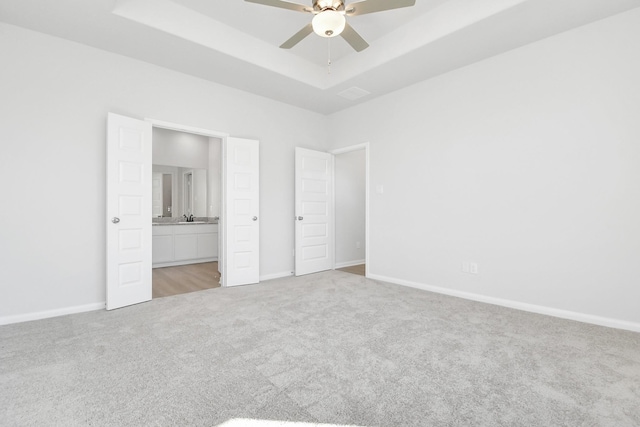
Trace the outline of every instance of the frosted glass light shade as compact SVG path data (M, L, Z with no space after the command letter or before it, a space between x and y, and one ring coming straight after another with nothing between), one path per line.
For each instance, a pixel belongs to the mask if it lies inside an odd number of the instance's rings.
M333 10L325 10L315 16L312 21L312 26L315 33L323 37L334 37L339 35L345 29L346 20L343 14Z

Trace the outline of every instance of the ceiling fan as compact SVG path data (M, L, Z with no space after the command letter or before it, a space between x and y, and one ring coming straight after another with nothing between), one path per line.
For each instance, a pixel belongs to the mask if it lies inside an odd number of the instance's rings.
M313 20L279 47L285 49L290 49L314 31L319 36L330 38L340 35L359 53L370 45L349 25L345 18L348 17L406 7L415 5L415 0L362 0L346 5L344 0L312 0L312 6L307 6L283 0L244 0L248 2L282 8L290 10L314 14Z

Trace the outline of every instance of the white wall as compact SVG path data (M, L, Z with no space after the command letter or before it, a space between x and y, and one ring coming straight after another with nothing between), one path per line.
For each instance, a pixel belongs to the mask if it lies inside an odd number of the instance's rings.
M16 210L0 209L0 320L26 318L35 312L60 313L103 303L105 284L105 124L108 111L140 118L152 118L261 140L261 274L268 275L292 271L293 146L326 149L370 141L371 185L384 184L384 194L370 194L370 273L417 286L433 285L445 291L584 314L583 318L612 319L616 326L640 326L640 262L640 108L640 11L635 10L539 42L408 88L329 117L322 116L134 60L0 23L0 51L5 59L0 68L0 179L5 183L3 201ZM465 261L479 262L479 275L462 274L460 266Z
M221 138L209 137L183 132L153 127L153 157L154 171L158 169L158 165L173 165L185 167L191 169L195 168L207 170L206 187L198 186L197 188L206 188L205 198L200 198L201 205L196 210L197 216L207 216L212 217L220 215L221 179ZM181 216L184 211L182 207L182 197L177 197L174 201L176 216ZM181 193L180 189L176 189L176 195Z
M365 259L365 209L366 187L366 170L365 149L357 150L335 155L335 261L338 268L343 266L363 263Z
M293 150L296 145L319 149L325 145L326 135L323 116L121 56L5 24L0 24L0 51L4 59L0 68L0 179L4 184L3 202L17 209L0 209L0 321L12 321L29 318L33 313L62 313L100 305L105 299L105 230L107 223L105 208L105 142L107 113L112 112L138 118L149 118L228 133L235 136L260 140L261 170L261 275L285 274L292 271L293 223Z
M207 216L208 195L207 184L207 174L211 174L210 165L210 138L200 135L154 127L152 139L152 162L154 166L154 171L168 172L162 168L167 165L180 167L174 177L174 183L172 191L173 217L179 217L187 213L185 206L183 173L194 170L193 178L194 192L194 205L191 213L199 217ZM221 166L217 165L217 174Z
M152 163L158 165L166 165L193 168L208 169L209 165L208 161L209 153L209 138L204 136L154 127L152 139L153 139Z
M370 205L370 274L407 284L440 287L442 291L485 299L640 330L640 21L638 9L506 53L330 116L331 140L334 148L370 141L371 189L384 185L383 195L372 191ZM460 271L462 262L478 262L478 276Z

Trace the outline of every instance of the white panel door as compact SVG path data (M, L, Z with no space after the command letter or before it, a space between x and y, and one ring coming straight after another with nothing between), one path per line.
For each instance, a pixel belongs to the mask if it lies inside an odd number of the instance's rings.
M151 223L152 207L151 198L152 182L152 149L151 145L152 127L150 123L110 113L108 117L107 148L107 266L106 309L110 310L150 300L152 296L152 227Z
M300 148L296 148L295 157L295 276L328 270L333 268L333 168L333 156L328 153Z
M230 286L259 283L259 141L228 137L223 147L224 165L223 185L224 195L224 211L222 217L223 248L226 244L226 251L223 258L222 286Z

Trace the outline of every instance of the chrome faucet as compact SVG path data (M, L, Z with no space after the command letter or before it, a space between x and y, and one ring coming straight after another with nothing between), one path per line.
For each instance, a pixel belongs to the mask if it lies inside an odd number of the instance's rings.
M191 214L188 216L185 214L183 214L184 219L185 217L186 222L194 222L194 218L193 214Z

